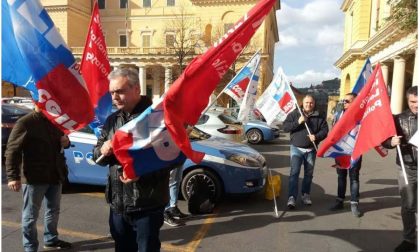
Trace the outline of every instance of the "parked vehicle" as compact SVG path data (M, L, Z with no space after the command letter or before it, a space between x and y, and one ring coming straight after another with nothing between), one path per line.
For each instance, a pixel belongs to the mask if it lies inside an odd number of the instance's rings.
M2 130L2 146L3 154L10 134L17 120L27 114L31 112L32 110L22 106L14 104L2 104L1 108L2 110L2 120L1 124Z
M220 137L225 138L237 142L242 142L245 138L242 123L232 116L228 115L223 112L218 111L214 110L211 110L202 115L195 126L199 129L211 135Z
M279 137L280 135L279 128L276 126L270 126L265 122L258 120L252 120L247 122L244 126L246 136L249 143L254 144L259 144L265 141L271 141Z
M181 184L181 191L184 198L188 199L190 188L194 183L197 178L203 178L207 183L215 199L218 200L225 194L245 194L255 192L261 190L264 186L266 182L267 168L265 159L260 153L244 144L233 142L222 138L216 137L194 128L190 135L190 139L194 150L200 151L205 153L204 159L198 164L193 163L191 160L187 159L183 165L183 178ZM96 165L92 160L93 156L92 150L97 140L94 134L88 127L81 131L75 132L69 135L71 142L71 147L65 151L69 172L68 179L70 183L77 183L99 185L106 185L108 168Z
M271 141L279 137L280 133L279 132L279 127L274 125L268 125L265 121L262 115L257 110L253 110L248 116L248 121L243 126L246 138L249 143L254 144L258 144L264 141ZM211 111L217 111L225 115L229 115L236 120L239 111L239 107L227 108L217 107L213 107Z
M25 107L29 109L33 109L34 108L34 104L31 98L32 97L4 97L6 98L2 98L2 104L14 104L19 105Z

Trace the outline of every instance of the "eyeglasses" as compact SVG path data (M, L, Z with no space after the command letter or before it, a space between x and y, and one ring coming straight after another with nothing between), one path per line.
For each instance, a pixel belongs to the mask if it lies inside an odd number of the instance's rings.
M351 101L347 99L344 99L343 102L346 103L351 103Z

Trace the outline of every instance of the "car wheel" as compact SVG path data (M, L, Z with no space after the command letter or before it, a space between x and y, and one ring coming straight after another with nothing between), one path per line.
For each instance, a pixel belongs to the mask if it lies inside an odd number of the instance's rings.
M262 142L263 138L263 134L260 130L256 129L250 129L246 134L248 142L252 144L258 144Z
M213 172L206 169L198 168L200 169L195 169L187 173L184 177L181 184L181 189L183 198L187 200L189 199L189 193L192 186L197 178L202 178L207 184L213 197L214 197L215 203L219 201L222 195L223 191L223 189L221 181L217 175Z

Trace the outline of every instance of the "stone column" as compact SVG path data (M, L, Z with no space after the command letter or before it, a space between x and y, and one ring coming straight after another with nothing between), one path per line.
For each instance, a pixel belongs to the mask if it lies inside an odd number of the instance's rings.
M172 83L172 67L170 66L165 66L165 92L167 91Z
M419 58L418 53L418 49L416 49L415 54L414 64L413 75L413 79L412 86L419 86L420 83L418 82L420 81L419 76L419 71L418 69L420 66Z
M388 81L389 75L389 69L388 65L384 64L386 63L381 63L381 68L385 84L387 86L389 85Z
M153 69L153 89L152 87L153 98L152 96L153 102L154 102L160 98L161 94L160 90L159 73L160 73L158 69Z
M393 114L397 114L401 113L403 108L404 94L405 74L405 70L406 62L404 58L398 57L394 59L394 65L392 81L391 102L391 110Z
M146 67L143 65L137 65L139 69L139 79L140 83L141 95L146 95L146 90L147 85L146 76Z

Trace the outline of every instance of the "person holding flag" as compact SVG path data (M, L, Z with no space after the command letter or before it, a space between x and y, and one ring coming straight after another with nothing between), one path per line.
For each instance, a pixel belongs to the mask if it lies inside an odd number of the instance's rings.
M39 107L35 105L35 110L19 119L13 128L8 141L5 156L6 157L5 164L9 189L18 193L22 188L23 194L22 223L23 247L25 252L29 252L38 251L39 243L37 237L37 229L36 225L42 203L45 208L44 221L44 249L68 249L72 247L72 244L58 238L58 222L59 218L62 188L63 183L67 180L68 173L63 149L70 147L70 142L68 137L51 122L46 117L41 111Z
M417 251L417 233L416 235L417 226L416 216L417 210L417 178L418 156L418 148L408 142L418 130L418 86L412 86L406 92L406 96L408 104L408 109L393 117L397 131L397 135L389 138L382 144L384 147L390 149L398 146L401 150L401 155L396 157L396 162L398 169L399 177L398 175L399 189L401 200L401 214L403 225L403 241L394 250L395 252L412 251ZM403 173L402 166L404 165L407 176L408 184L406 184Z
M296 206L296 201L298 194L298 182L301 165L304 164L304 178L302 184L302 204L309 205L313 204L310 198L311 185L315 163L316 151L316 146L328 135L328 126L324 116L321 116L319 112L315 110L315 98L311 95L306 95L303 99L303 107L301 112L298 108L289 114L287 116L283 124L283 130L286 132L290 132L290 139L291 169L289 179L289 187L287 207L293 210Z
M152 104L150 98L140 95L139 72L133 68L117 68L110 73L109 78L110 82L109 89L112 99L118 110L109 116L104 125L97 143L94 149L94 160L101 166L109 165L109 177L105 195L110 207L110 213L109 222L111 235L115 241L115 251L119 252L150 251L160 251L161 244L159 234L164 218L164 209L169 200L169 169L163 169L143 175L129 178L123 170L121 163L117 159L115 155L112 141L117 141L113 138L117 130L130 121L136 118ZM143 159L139 161L144 164L147 160ZM100 155L104 157L99 160Z
M359 173L361 166L362 159L361 157L354 163L349 167L343 163L343 158L348 159L348 164L350 161L350 156L344 156L336 159L336 165L335 165L338 177L338 181L337 196L335 203L329 210L334 211L340 210L344 208L343 204L345 198L347 182L347 174L349 174L350 185L351 199L351 211L355 217L360 217L361 215L358 205L359 199ZM342 117L344 113L357 96L355 93L347 93L343 102L343 110L337 118L337 120L333 125Z

